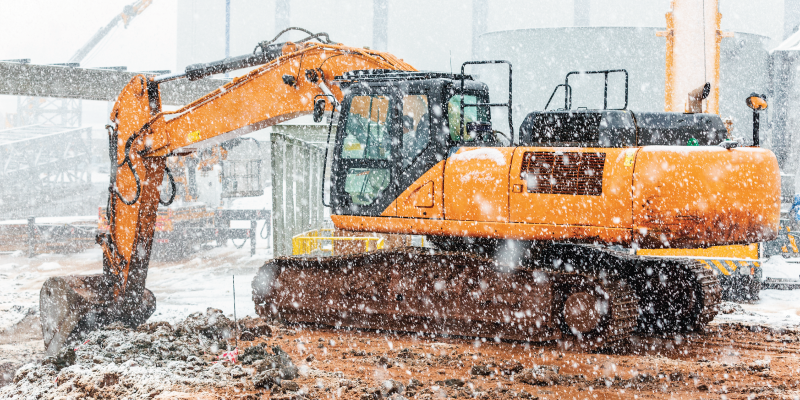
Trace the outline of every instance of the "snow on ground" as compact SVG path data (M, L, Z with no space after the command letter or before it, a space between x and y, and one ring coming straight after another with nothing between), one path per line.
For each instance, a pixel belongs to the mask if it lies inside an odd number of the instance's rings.
M240 249L231 246L214 248L196 253L188 259L169 262L151 261L146 287L153 291L157 299L157 307L151 321L165 320L173 323L196 311L204 311L209 307L219 308L227 315L233 315L232 276L236 276L236 305L237 317L255 314L251 295L250 284L258 269L271 255L268 241L259 241L255 256L250 256L249 244ZM74 274L83 275L102 273L102 252L98 247L76 254L44 254L28 259L22 252L0 255L0 330L10 327L26 315L30 309L37 310L39 291L43 282L50 276Z
M258 269L271 255L271 250L258 247L255 255L251 257L249 251L249 244L238 250L233 247L220 247L197 254L194 258L176 263L166 263L149 270L147 286L157 297L157 308L150 320L174 323L197 311L205 312L208 307L220 309L227 315L233 316L234 307L233 292L233 283L235 279L236 313L238 319L246 315L255 316L255 310L251 295L251 283Z
M778 328L800 328L800 290L779 290L767 289L761 291L759 300L751 304L724 304L720 313L715 318L714 322L739 322L751 325L763 325Z
M770 277L768 278L792 279L800 281L800 263L796 262L789 262L781 256L777 256L773 256L762 265L762 269L764 278Z

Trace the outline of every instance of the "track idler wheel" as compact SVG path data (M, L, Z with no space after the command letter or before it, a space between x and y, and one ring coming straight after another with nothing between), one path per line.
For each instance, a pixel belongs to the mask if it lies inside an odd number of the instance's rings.
M559 287L562 294L562 305L558 314L559 325L564 338L561 343L566 347L575 347L585 350L609 349L627 340L631 331L635 328L637 316L637 299L631 287L624 281L617 279L600 279L582 275L573 274L565 276Z
M570 294L567 298L564 304L564 323L569 332L573 334L585 334L590 332L597 328L601 321L602 315L600 310L601 306L596 296L586 291L580 291Z
M45 281L40 292L40 310L42 330L45 346L46 356L55 356L67 342L78 339L85 333L113 322L118 321L128 326L134 327L146 321L155 310L155 297L151 291L145 288L140 297L132 293L114 302L111 286L103 275L92 275L90 276L74 276L52 277Z

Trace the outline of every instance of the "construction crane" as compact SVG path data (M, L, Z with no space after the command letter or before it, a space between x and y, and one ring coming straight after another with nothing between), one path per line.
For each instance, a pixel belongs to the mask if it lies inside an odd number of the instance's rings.
M511 92L506 102L492 103L487 85L464 73L469 64L507 63L511 90L511 64L504 61L469 62L462 66L461 74L421 72L389 53L331 43L325 33L294 43L261 42L253 54L187 67L186 72L157 77L137 76L123 89L112 111L110 133L111 178L108 217L110 232L97 238L103 250L104 271L101 275L52 277L45 282L39 295L43 334L48 356L89 330L116 320L135 327L155 312L155 297L145 286L157 207L172 200L160 198L158 186L167 174L166 157L190 152L305 114L331 114L330 185L321 198L330 205L334 226L344 230L427 235L439 250L407 248L324 258L281 258L268 261L253 278L253 297L258 315L290 322L539 341L559 339L586 348L608 347L627 339L632 331L684 332L700 329L715 316L720 294L717 278L697 261L643 257L608 246L655 248L675 245L697 247L746 242L777 235L779 182L775 155L762 148L718 147L720 118L698 121L715 129L691 149L639 135L633 113L626 109L569 109L530 114L519 136L513 135ZM192 79L258 65L262 66L173 113L161 111L159 84L174 79ZM489 109L495 106L509 108L508 132L494 130ZM649 113L676 122L673 113ZM673 130L686 128L682 119Z
M133 19L144 11L152 2L152 0L139 0L131 4L125 6L120 14L116 15L108 24L98 30L83 47L77 50L68 62L71 63L80 63L96 46L104 38L115 28L122 22L124 27L127 28L129 24Z

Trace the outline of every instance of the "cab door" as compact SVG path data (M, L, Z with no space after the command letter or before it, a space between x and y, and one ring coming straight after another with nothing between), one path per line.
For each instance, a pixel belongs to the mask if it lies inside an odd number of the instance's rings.
M402 165L399 175L399 183L403 190L392 205L384 211L383 216L387 216L394 212L397 217L442 219L443 215L443 185L444 163L442 154L444 149L436 135L441 135L441 114L434 111L442 108L434 106L438 100L428 85L421 84L415 85L411 84L402 98L401 123L402 127L401 144Z
M399 155L397 127L391 122L395 120L397 100L389 88L364 88L363 93L354 93L344 99L334 151L332 169L332 205L334 214L347 215L378 216L391 204L397 194L395 182L399 171L398 159Z
M588 148L566 147L518 147L515 151L510 172L510 221L523 223L577 226L628 228L632 226L632 205L631 188L636 148Z

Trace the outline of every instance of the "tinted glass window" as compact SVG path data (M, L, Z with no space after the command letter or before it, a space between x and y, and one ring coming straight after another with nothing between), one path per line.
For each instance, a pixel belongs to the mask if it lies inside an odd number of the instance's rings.
M343 159L383 159L387 160L391 158L391 153L390 149L391 141L388 131L389 97L376 95L370 96L353 96L350 106L345 127L345 135L341 155Z
M477 138L466 134L466 124L470 122L490 122L489 111L488 107L464 107L464 125L463 132L459 132L461 118L460 113L461 95L453 95L448 102L448 120L451 139L457 142L468 142L473 141ZM477 104L477 97L473 95L464 95L464 104Z
M381 95L354 96L351 100L344 131L344 138L341 150L341 158L351 160L363 160L366 165L372 160L391 160L392 139L389 131L390 111L390 97ZM391 179L391 174L389 168L376 168L366 166L348 168L345 177L344 191L350 196L352 204L363 206L373 204L389 186Z
M390 170L381 168L350 168L347 173L345 181L345 191L350 195L352 203L358 205L368 205L373 203L389 185L390 181Z
M407 166L428 146L430 139L430 121L428 95L408 95L403 97L402 112L402 147L403 167Z

